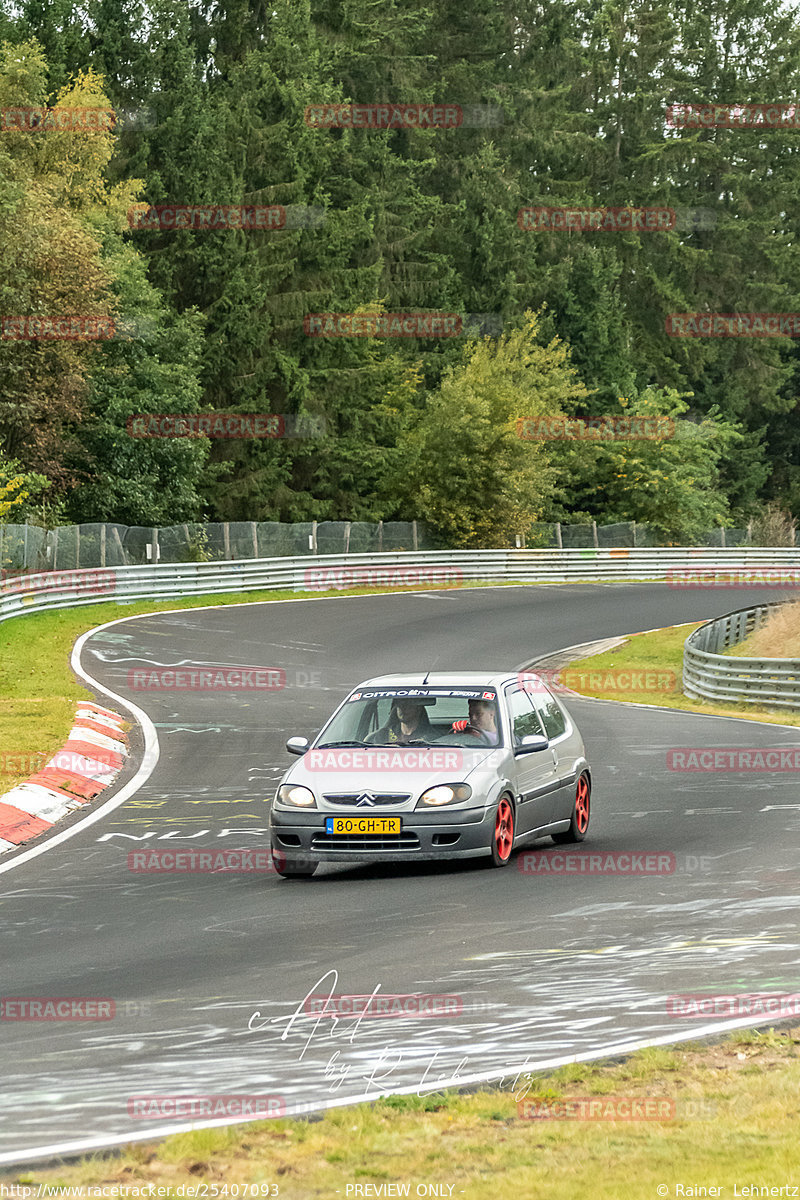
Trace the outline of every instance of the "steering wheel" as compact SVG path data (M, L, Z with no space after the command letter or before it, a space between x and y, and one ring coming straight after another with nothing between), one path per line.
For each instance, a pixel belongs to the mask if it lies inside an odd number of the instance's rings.
M487 732L477 727L465 722L462 728L455 728L451 731L455 734L466 734L480 739L483 745L494 745L490 737ZM460 726L462 721L454 722L454 726Z

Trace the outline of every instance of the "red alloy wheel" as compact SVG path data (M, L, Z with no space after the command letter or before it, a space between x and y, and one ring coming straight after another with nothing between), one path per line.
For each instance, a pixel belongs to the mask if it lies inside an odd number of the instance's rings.
M498 805L495 822L494 839L492 849L492 858L494 865L499 866L505 865L509 861L514 841L514 811L508 798L502 797Z
M591 808L590 807L591 786L588 776L584 773L577 780L574 802L570 816L569 828L562 832L558 832L551 835L555 843L560 845L580 842L584 840L589 826Z
M581 835L585 834L588 827L590 810L589 803L589 787L588 782L585 776L581 776L577 784L575 804L575 823L577 830Z

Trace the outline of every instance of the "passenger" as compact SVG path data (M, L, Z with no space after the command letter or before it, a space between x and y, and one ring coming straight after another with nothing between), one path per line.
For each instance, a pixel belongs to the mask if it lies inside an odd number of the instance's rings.
M452 729L454 733L465 733L480 739L484 744L499 745L499 733L497 728L496 711L495 701L473 699L468 702L469 718L453 722Z
M407 744L414 741L430 741L433 735L433 731L425 706L418 701L402 699L395 704L388 724L367 737L366 742L372 744Z

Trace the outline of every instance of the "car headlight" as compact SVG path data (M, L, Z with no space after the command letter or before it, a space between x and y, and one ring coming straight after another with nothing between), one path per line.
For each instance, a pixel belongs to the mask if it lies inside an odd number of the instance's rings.
M456 803L467 800L472 796L472 788L466 784L451 784L449 785L437 785L425 791L420 798L418 804L426 806L435 807Z
M278 788L276 795L276 801L287 806L302 808L316 808L316 801L313 792L306 787L298 785L283 785Z

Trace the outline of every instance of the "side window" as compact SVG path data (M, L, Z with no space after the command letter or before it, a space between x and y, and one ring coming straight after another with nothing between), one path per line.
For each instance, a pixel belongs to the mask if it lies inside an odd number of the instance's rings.
M566 729L566 716L556 700L547 693L546 699L540 699L539 706L540 711L548 737L552 740L562 735Z
M512 741L513 745L519 745L524 737L533 735L544 736L544 732L537 714L526 691L516 689L509 689L505 692L507 705L512 727Z

